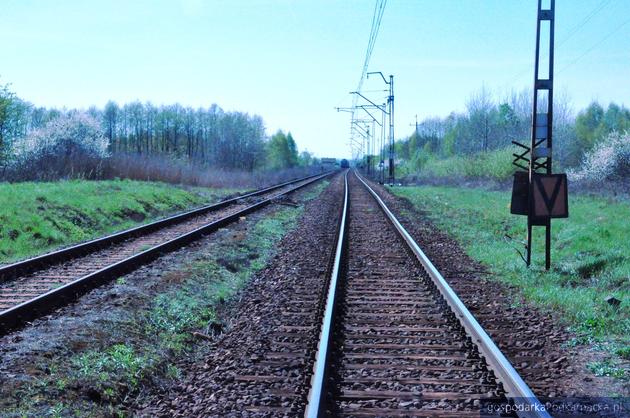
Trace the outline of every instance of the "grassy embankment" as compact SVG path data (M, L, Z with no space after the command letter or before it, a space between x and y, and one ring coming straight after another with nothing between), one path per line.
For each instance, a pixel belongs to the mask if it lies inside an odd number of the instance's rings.
M512 154L515 150L508 148L501 149L472 155L458 155L442 158L431 154L421 155L420 159L413 162L405 161L397 167L398 177L412 176L434 179L440 178L453 179L481 179L499 181L505 181L510 179L516 169L512 164Z
M544 228L535 229L533 267L528 270L516 252L517 247L522 250L526 227L525 217L509 215L509 193L450 187L410 187L392 189L395 194L406 198L430 217L435 224L447 231L461 243L470 256L488 267L494 279L517 287L527 299L539 305L561 313L578 337L570 344L590 344L607 352L605 361L590 364L591 371L599 375L609 375L624 379L630 378L630 371L620 363L621 359L630 360L630 222L630 202L584 196L570 196L570 218L554 220L552 224L552 271L544 271ZM606 300L611 295L622 302L618 307L608 304Z
M205 345L196 345L192 331L208 332L221 323L216 310L241 290L256 272L262 269L277 250L277 245L284 235L295 227L304 207L301 203L298 207L280 207L271 214L254 221L242 234L231 235L229 228L218 232L223 237L210 243L208 248L201 250L199 258L165 274L159 285L159 292L146 298L134 297L134 309L114 308L95 325L101 335L98 343L91 342L83 349L68 356L48 358L37 364L38 368L50 372L17 393L12 392L11 411L14 415L91 416L124 416L124 400L134 396L145 386L162 385L165 380L176 381L181 373L176 364L177 359L203 357ZM307 201L316 198L329 183L324 180L303 197ZM114 288L121 292L139 285L120 278ZM135 290L134 295L147 293ZM5 394L0 388L0 397Z
M227 189L182 188L159 183L124 180L104 181L80 181L76 180L46 183L26 183L0 184L0 264L35 255L57 247L91 239L101 235L128 228L168 214L216 200L235 191Z

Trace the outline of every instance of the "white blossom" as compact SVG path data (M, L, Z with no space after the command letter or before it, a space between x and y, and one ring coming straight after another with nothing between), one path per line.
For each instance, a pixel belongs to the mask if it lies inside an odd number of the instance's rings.
M577 181L600 181L630 174L630 132L618 133L620 132L613 132L600 142L589 152L585 156L583 160L582 165L578 170L571 170L567 173L570 180Z
M60 116L50 121L42 128L34 131L16 145L15 152L17 160L21 161L44 158L67 157L85 157L102 159L108 157L108 140L104 135L101 127L98 121L87 113L73 112L69 114Z

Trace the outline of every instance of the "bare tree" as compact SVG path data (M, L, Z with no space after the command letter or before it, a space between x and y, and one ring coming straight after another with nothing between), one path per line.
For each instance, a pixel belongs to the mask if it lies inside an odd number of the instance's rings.
M467 108L470 126L470 130L475 141L480 141L480 149L485 152L489 150L490 143L493 132L493 119L496 115L496 107L493 101L490 91L483 85L481 89L476 93L474 93L466 104Z

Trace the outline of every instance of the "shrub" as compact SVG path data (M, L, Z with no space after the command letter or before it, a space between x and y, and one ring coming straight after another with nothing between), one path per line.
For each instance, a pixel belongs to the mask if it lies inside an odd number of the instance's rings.
M622 180L630 176L630 132L618 133L620 132L613 132L596 145L592 150L585 155L581 167L577 170L569 170L568 175L570 180L577 181L596 182L606 180L611 180L615 181Z
M321 170L319 166L295 167L283 170L263 171L230 170L201 165L195 165L183 160L176 160L167 156L156 155L122 154L115 154L107 159L103 167L102 177L107 179L122 178L145 181L158 181L173 184L182 184L205 187L256 188L311 174L315 174Z
M15 145L13 152L13 159L10 169L14 177L23 180L40 180L73 177L95 178L100 175L103 160L108 156L108 140L104 135L98 121L87 113L73 112L49 121L43 128L37 129Z
M421 177L446 178L490 179L494 180L503 181L510 178L516 169L512 164L512 151L509 147L488 152L483 152L468 156L462 156L458 155L445 158L427 155L423 157L418 156L415 160L419 162L415 166L419 171Z

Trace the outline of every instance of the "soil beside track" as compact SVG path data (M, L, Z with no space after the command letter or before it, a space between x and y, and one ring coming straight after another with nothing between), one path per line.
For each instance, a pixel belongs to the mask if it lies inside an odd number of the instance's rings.
M574 335L567 331L567 325L553 312L544 311L526 302L518 294L518 290L488 279L488 273L484 267L470 258L453 238L433 225L425 215L414 208L410 202L392 195L383 187L374 183L370 183L455 291L537 396L541 397L592 396L608 397L613 393L623 394L628 392L620 384L609 378L595 376L587 372L587 364L595 360L596 354L583 347L570 347L569 343Z

